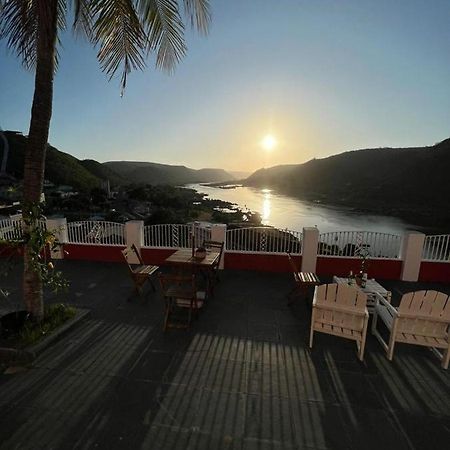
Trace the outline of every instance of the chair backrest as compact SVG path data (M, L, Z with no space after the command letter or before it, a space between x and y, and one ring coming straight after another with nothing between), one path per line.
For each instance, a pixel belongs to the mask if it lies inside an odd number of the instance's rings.
M450 323L450 298L447 294L440 292L431 290L427 291L423 290L408 293L403 295L398 309L399 317L397 331L403 333L407 333L433 337L444 336L446 333Z
M343 283L334 283L330 284L324 284L316 287L315 294L315 299L318 305L322 304L326 305L343 307L347 310L352 310L360 312L364 312L366 307L367 299L367 295L360 290Z
M159 273L158 276L162 292L164 296L168 294L169 290L172 291L175 289L181 291L188 296L195 298L197 290L196 288L195 275L187 276L189 275L180 275L165 273Z
M217 261L217 265L219 264L221 260L224 247L224 242L217 241L211 240L205 240L203 243L203 247L206 249L211 249L218 250L220 254L218 259Z
M130 270L132 270L132 265L141 264L141 265L145 265L143 260L137 248L133 243L132 245L122 250L122 254Z

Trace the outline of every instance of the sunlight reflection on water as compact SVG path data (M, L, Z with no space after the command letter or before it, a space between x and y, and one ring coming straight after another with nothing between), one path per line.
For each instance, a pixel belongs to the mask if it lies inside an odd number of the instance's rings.
M262 191L264 195L263 199L262 210L262 214L261 218L264 225L268 225L270 224L271 204L271 195L270 190L264 189Z
M300 230L304 227L312 227L317 226L321 232L363 230L399 234L408 229L416 228L396 218L387 216L363 214L359 212L340 207L336 207L304 201L284 195L278 194L269 189L258 189L247 187L239 187L232 189L222 189L213 187L195 184L186 186L208 195L213 198L237 204L240 208L260 213L264 225L270 225L283 229Z

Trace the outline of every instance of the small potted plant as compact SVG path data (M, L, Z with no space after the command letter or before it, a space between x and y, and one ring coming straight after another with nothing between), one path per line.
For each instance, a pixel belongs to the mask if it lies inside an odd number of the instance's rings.
M357 246L355 250L355 255L360 257L361 261L360 271L355 276L355 280L358 285L364 288L366 283L367 277L367 272L369 261L370 252L369 249L369 245L362 243L362 239L360 239Z
M207 253L206 248L202 247L198 247L195 252L195 258L200 260L205 258Z

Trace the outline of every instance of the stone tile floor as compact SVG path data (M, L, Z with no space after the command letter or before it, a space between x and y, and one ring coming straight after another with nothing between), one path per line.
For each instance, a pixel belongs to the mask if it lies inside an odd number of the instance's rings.
M91 316L38 358L31 369L9 375L0 375L0 449L7 449L195 449L440 449L448 447L450 440L450 373L441 369L437 360L427 349L398 345L393 363L388 361L376 340L369 335L364 363L358 362L353 342L316 333L313 351L307 348L310 308L301 300L288 308L285 296L292 286L290 275L237 271L223 271L215 296L190 331L176 330L162 333L162 301L158 293L148 292L144 300L136 297L127 302L132 287L122 264L65 261L62 267L72 284L67 301L92 310ZM395 302L401 292L414 289L415 285L385 282L385 286L393 290ZM18 270L7 281L16 296L19 275ZM432 286L449 292L449 286Z

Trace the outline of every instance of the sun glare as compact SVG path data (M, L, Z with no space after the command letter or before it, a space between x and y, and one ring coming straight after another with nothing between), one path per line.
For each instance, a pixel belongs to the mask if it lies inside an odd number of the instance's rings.
M270 134L268 134L262 139L261 144L264 149L268 151L270 151L274 149L276 147L277 143L277 142L274 136Z

